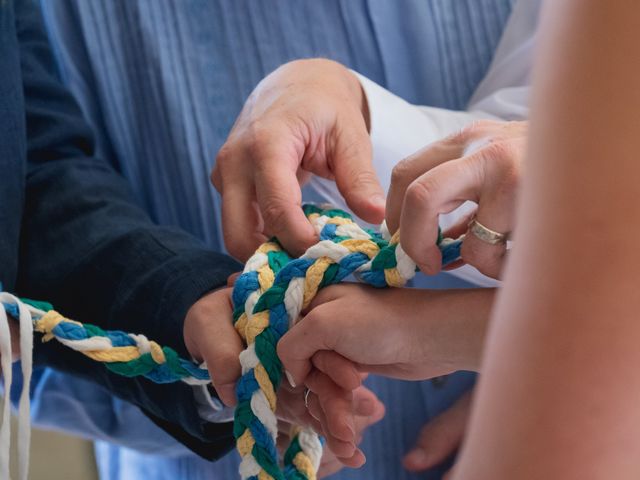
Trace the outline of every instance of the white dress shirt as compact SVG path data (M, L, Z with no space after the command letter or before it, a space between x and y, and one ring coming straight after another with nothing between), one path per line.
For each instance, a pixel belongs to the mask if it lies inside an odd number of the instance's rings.
M486 119L509 120L525 120L528 115L528 97L536 31L541 0L521 0L515 5L488 72L474 94L466 111L455 111L411 104L356 72L366 94L370 113L373 162L378 177L386 192L389 188L393 167L401 160L429 144L455 132L477 120ZM312 189L329 203L344 209L349 209L334 183L320 178L313 178ZM474 268L467 265L450 273L479 286L494 286L499 283L483 275ZM444 230L476 206L471 202L467 202L451 213L441 216L440 223Z

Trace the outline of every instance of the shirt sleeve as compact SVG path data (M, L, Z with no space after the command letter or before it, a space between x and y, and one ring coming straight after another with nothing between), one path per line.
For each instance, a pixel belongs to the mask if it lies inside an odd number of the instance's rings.
M390 187L392 169L399 161L431 143L460 130L474 121L485 119L501 120L501 118L489 112L476 109L468 111L456 111L433 107L413 105L360 74L354 72L360 81L368 101L371 128L370 133L373 150L373 164L379 179L385 191ZM332 182L314 178L311 184L314 196L346 209L346 204ZM478 286L492 287L498 285L498 282L482 274L472 266L466 265L448 273ZM440 225L444 229L454 224L476 206L473 202L467 202L455 210L440 217Z
M188 355L183 339L183 321L190 306L206 293L226 283L227 276L241 267L233 260L222 254L210 251L198 241L180 230L154 225L141 208L135 205L126 182L102 159L95 156L92 134L73 99L59 81L38 10L30 0L18 0L16 4L16 27L19 39L27 138L27 165L18 280L18 294L50 301L66 316L107 329L141 333L163 345L171 347L184 357ZM180 432L180 437L201 445L199 453L212 458L225 452L232 444L230 426L213 426L198 416L192 388L184 384L156 385L144 379L121 377L108 372L104 366L53 342L36 347L35 360L81 376L104 386L116 395L141 407L157 423Z
M383 187L389 189L392 169L399 161L427 145L459 130L476 120L497 118L489 113L478 111L456 111L433 107L413 105L360 74L356 73L366 95L370 114L370 133L373 150L373 162Z

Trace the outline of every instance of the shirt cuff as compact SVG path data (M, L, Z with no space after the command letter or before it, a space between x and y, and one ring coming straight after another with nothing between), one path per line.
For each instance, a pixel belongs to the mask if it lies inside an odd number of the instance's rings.
M481 111L455 111L434 107L413 105L360 74L353 72L359 80L367 99L371 126L370 133L373 150L373 162L383 187L388 190L393 167L401 160L433 142L441 139L461 129L476 120L485 119L495 119L496 117Z
M389 189L393 167L401 160L430 144L460 130L474 121L485 119L500 119L495 116L480 110L468 111L456 111L433 107L413 105L360 74L352 72L358 77L367 99L370 118L370 133L373 151L373 164L379 179L385 191ZM497 287L500 283L484 275L468 264L449 273L479 286L486 287ZM444 229L455 224L475 207L474 202L467 202L449 214L440 215L440 225Z
M234 408L225 406L219 399L212 395L210 391L206 385L197 385L193 387L193 391L198 413L201 419L211 423L223 423L232 422L234 418Z

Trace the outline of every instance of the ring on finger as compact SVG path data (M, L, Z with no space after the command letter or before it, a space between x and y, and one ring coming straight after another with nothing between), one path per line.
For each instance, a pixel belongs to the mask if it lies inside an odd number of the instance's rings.
M478 221L475 215L468 224L468 231L480 240L491 245L506 245L511 233L501 233L490 229Z

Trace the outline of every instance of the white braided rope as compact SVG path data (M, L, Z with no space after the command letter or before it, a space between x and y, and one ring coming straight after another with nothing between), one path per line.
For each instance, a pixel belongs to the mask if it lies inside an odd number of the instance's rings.
M13 304L17 306L19 314L20 350L21 366L23 381L18 410L18 458L19 476L20 480L26 480L28 476L30 433L30 404L29 389L32 372L33 328L32 311L16 297L6 292L0 292L0 303ZM4 380L4 405L2 415L2 424L0 428L0 473L3 478L10 479L9 464L10 442L10 393L12 381L12 359L11 336L8 322L10 321L3 306L0 305L0 350L2 373Z

